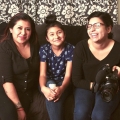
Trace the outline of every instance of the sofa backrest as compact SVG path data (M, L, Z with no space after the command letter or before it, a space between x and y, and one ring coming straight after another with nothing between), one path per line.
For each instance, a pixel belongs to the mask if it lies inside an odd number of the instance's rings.
M8 23L4 22L0 24L0 39L2 35L7 25L7 24Z
M84 26L71 26L63 25L66 35L66 41L74 45L76 45L80 40L88 38L87 31L86 32L86 27ZM36 29L37 31L40 44L43 44L47 42L45 36L44 31L45 33L45 24L41 25L36 25Z
M64 25L64 28L66 32L66 41L67 41L72 44L75 45L81 40L89 38L88 37L87 31L85 26L70 26ZM36 29L37 31L40 44L43 44L47 42L44 34L45 30L45 26L44 24L42 25L36 25ZM112 31L113 35L113 39L119 42L120 42L120 25L114 25Z
M64 28L66 32L66 41L67 41L72 44L75 45L81 40L86 39L88 38L87 31L85 26L72 26L64 25ZM36 25L36 29L37 31L40 44L41 45L47 42L45 36L44 31L45 33L45 24L41 24L43 25ZM113 39L119 42L120 42L120 25L114 25L112 30L113 34ZM0 36L2 35L5 28L7 24L7 23L4 22L0 24Z
M112 31L113 35L113 39L119 42L120 42L120 25L114 25Z

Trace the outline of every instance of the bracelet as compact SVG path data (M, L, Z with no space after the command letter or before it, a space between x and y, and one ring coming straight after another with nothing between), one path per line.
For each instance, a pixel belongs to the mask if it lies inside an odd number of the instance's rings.
M25 108L21 107L16 110L18 111L23 111L24 109Z

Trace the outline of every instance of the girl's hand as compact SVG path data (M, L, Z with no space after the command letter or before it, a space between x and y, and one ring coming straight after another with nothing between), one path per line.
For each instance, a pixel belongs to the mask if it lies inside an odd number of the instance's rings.
M48 101L51 101L55 99L56 95L56 94L54 90L47 87L42 87L41 90Z
M21 108L17 110L18 116L18 120L26 120L26 116L25 112L23 108Z
M60 98L64 90L65 89L61 86L57 86L57 88L56 86L54 90L56 94L56 96L54 100L54 102L58 101Z
M118 75L120 78L120 67L118 66L113 66L112 70L114 71L116 69L118 71Z

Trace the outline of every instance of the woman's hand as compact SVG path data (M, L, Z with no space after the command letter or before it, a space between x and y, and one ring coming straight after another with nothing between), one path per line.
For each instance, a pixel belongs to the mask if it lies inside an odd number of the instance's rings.
M93 82L90 82L90 90L92 90L93 84Z
M118 71L118 75L120 78L120 67L118 66L113 66L112 70L114 71L117 70Z
M18 116L18 120L26 120L26 115L24 110L23 107L21 111L21 108L17 110Z
M56 95L55 91L54 90L47 87L42 87L41 90L44 95L48 101L51 101L55 99Z

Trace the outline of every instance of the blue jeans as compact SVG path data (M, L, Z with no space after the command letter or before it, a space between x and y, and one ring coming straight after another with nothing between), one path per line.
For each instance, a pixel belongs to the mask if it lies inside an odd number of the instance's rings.
M64 112L63 108L63 104L65 100L69 93L69 92L68 88L69 90L69 86L63 93L60 98L57 102L52 101L48 101L46 98L46 105L47 109L50 119L51 120L63 120L63 110ZM47 84L47 86L52 83L52 81L48 81ZM63 83L61 82L55 84L58 86L59 86Z
M94 93L91 92L91 91L83 89L77 88L76 87L75 94L75 101L74 116L74 120L110 120L111 115L114 111L118 105L120 101L120 91L118 92L112 101L108 102L103 101L103 98L102 100L100 92Z

